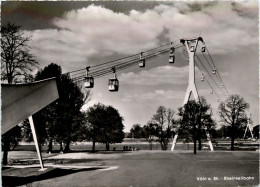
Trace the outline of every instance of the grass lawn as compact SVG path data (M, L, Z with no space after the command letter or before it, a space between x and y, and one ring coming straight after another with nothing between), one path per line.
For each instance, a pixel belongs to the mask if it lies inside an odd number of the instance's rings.
M167 151L135 151L133 152L120 152L108 154L96 153L72 153L54 156L49 158L53 163L55 159L60 161L63 160L62 164L75 166L80 165L88 165L95 164L92 166L100 165L109 167L106 169L99 169L94 167L87 169L76 169L50 168L42 174L35 169L24 169L4 168L2 175L3 185L10 186L20 185L41 186L132 186L183 186L187 187L192 186L255 186L259 185L259 152L239 151L232 152L228 151L224 152L220 151L213 152L203 151L195 155L190 151L177 151L173 152Z

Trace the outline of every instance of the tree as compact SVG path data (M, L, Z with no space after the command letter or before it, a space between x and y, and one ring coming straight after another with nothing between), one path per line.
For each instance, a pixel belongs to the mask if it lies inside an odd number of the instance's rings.
M3 80L7 80L8 83L21 82L25 82L25 80L30 79L32 78L31 73L33 69L31 68L37 67L38 62L35 60L32 54L30 54L29 49L28 43L31 39L29 37L25 37L23 32L21 30L21 26L18 26L14 24L9 23L6 25L2 26L1 31L1 50L2 48L1 57L1 79Z
M8 151L9 151L15 148L19 143L22 139L22 133L21 128L20 126L16 126L10 130L3 135L2 138L1 143L2 141L2 150L4 150L3 159L2 165L7 165L8 161Z
M52 103L44 108L33 115L33 119L36 125L35 128L40 149L46 141L49 141L49 144L47 152L52 152L52 143L54 139L55 135L55 127L57 124L57 114L56 109L57 111L58 100L57 100ZM51 64L38 71L34 79L36 81L37 81L54 77L56 77L56 79L58 87L59 87L60 82L60 78L62 71L61 67L55 64L51 63ZM26 141L30 142L33 141L30 126L28 120L25 120L23 124L24 124L23 133Z
M152 146L153 138L154 136L158 136L159 134L158 129L159 129L157 124L150 122L149 121L147 125L144 125L143 129L145 137L145 139L149 142L150 150L152 150Z
M106 150L109 150L109 144L112 143L121 143L124 137L123 127L124 128L122 121L124 120L116 109L111 106L106 106L102 104L98 103L88 109L86 113L87 128L86 137L93 142L92 151L95 151L95 143L98 142L106 144Z
M198 121L197 120L198 126L198 144L199 142L198 150L201 150L202 148L202 138L206 138L206 132L211 132L211 135L213 132L215 127L215 123L212 118L212 112L211 108L209 104L207 104L206 99L203 97L200 98L199 106Z
M40 145L48 141L48 152L52 152L52 145L54 140L60 143L60 151L68 152L70 149L69 144L70 146L71 141L76 141L81 137L79 132L82 127L84 119L84 116L81 111L81 108L89 95L89 91L84 95L81 90L73 81L68 75L63 75L61 67L52 63L37 72L35 79L36 81L45 79L53 77L56 77L56 79L59 95L59 99L55 101L46 107L35 114L33 116L36 126L37 135ZM63 149L62 143L65 142L65 148ZM27 133L28 137L31 135Z
M102 128L103 131L100 138L99 137L99 142L102 143L106 144L106 149L107 151L110 149L109 146L110 143L121 143L124 137L124 133L123 130L124 126L123 123L123 119L120 115L117 109L116 109L111 106L107 106L106 109L105 113L105 117L104 128Z
M34 120L37 125L36 129L37 133L37 138L39 139L39 143L40 145L48 141L48 147L47 152L52 152L52 144L54 139L55 139L57 132L56 133L57 125L57 118L58 120L57 111L57 107L59 103L58 100L56 100L32 116ZM35 77L35 81L37 81L55 77L56 79L57 86L59 90L60 93L61 91L59 88L61 83L60 80L61 75L62 77L62 68L56 64L52 63L38 71Z
M36 68L38 63L30 53L28 43L31 39L29 37L25 37L23 32L21 30L21 26L17 26L13 24L9 23L1 27L1 80L10 84L20 82L26 82L32 79L33 76L31 74L33 68ZM7 133L2 136L3 141L2 142L4 154L3 159L3 164L6 165L7 161L8 152L11 145L17 145L16 141L20 139L21 134L21 130L18 126L14 128Z
M100 128L102 127L103 123L103 118L105 111L105 105L98 103L99 104L95 104L92 108L91 106L86 112L86 124L87 129L86 134L86 138L87 140L91 140L93 143L92 150L94 153L95 149L95 143L97 142L100 135Z
M221 121L227 126L230 126L231 128L231 151L234 151L234 142L236 137L238 137L238 133L240 128L247 123L246 109L250 108L249 107L249 103L245 102L244 98L240 96L235 94L236 95L232 95L224 102L222 102L220 103L218 108Z
M65 147L63 151L65 152L69 152L70 150L69 146L70 146L71 141L76 140L77 138L77 134L76 129L80 129L78 128L77 128L79 124L83 124L78 120L83 120L81 117L81 108L84 104L84 95L81 91L81 90L72 80L68 75L62 75L60 79L59 94L58 104L57 108L58 124L59 129L55 132L58 132L57 139L58 141L63 142L65 143Z
M206 102L206 101L202 96L201 101L197 102L195 100L187 101L189 102L182 107L178 109L179 111L178 115L181 117L179 121L181 126L180 125L179 133L181 137L182 135L185 139L185 143L186 142L190 140L190 134L192 134L192 139L194 143L194 154L196 154L196 140L200 141L199 142L199 150L201 150L201 140L203 137L206 138L206 131L210 132L209 131L214 128L215 124L211 117L212 115L212 111L211 113L210 107Z
M130 130L130 137L139 139L140 138L144 138L144 133L143 129L140 124L134 124L132 128Z
M162 150L167 150L168 146L169 140L171 137L172 136L171 132L170 128L171 129L173 119L174 111L170 109L167 110L164 106L159 106L156 112L156 114L154 114L152 118L153 122L157 124L158 125L157 129L159 133L158 136L159 137L158 141L160 142Z
M197 118L196 120L196 115L198 112L199 108L196 102L197 101L192 100L191 101L187 101L189 102L183 106L184 107L179 108L179 116L181 117L180 124L180 131L184 132L183 131L188 133L188 136L185 138L189 138L189 135L192 134L192 139L194 143L194 154L196 154L196 128L197 122L196 124Z

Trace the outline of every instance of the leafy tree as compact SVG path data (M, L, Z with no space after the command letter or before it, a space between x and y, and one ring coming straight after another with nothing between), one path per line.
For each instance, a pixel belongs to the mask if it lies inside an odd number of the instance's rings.
M238 133L240 128L246 125L247 122L246 109L250 108L248 103L244 101L244 98L238 95L231 95L225 102L221 102L218 108L219 109L219 113L221 120L226 126L230 126L231 128L231 151L234 151L234 144L235 138L239 136L239 134Z
M2 141L2 150L4 150L3 159L3 165L7 165L8 159L8 151L9 151L15 148L19 143L22 139L22 131L20 126L16 126L10 130L3 135L2 138L1 143Z
M140 138L144 138L145 134L144 136L144 133L143 129L140 124L134 124L130 131L130 137L139 139Z
M152 138L159 135L158 129L159 129L157 124L150 122L149 121L147 125L144 125L143 129L145 136L145 138L149 143L150 150L152 150L152 143L154 139Z
M172 135L171 132L170 128L171 129L173 119L174 111L170 109L167 110L164 106L159 106L156 112L156 114L154 114L152 118L153 122L157 124L158 137L159 138L158 141L160 142L162 150L167 150L169 141Z
M123 122L123 118L122 118L117 110L111 106L107 106L106 108L105 115L105 121L103 126L101 135L99 139L100 144L101 143L105 143L106 145L106 150L109 150L109 144L112 143L121 143L124 137L123 127L124 128Z
M192 139L194 143L194 154L196 154L196 140L199 140L199 150L201 150L201 140L202 138L206 138L206 131L210 132L209 131L214 128L214 122L211 117L212 115L210 108L210 107L206 102L206 100L202 97L200 102L197 102L194 100L189 101L189 102L179 109L179 111L178 115L181 117L179 121L181 126L180 125L179 133L181 137L182 135L185 139L185 143L186 142L190 140L190 136L192 133Z
M215 123L212 118L212 112L211 108L209 104L207 104L206 99L203 97L200 98L199 107L200 105L198 116L198 122L197 120L198 126L198 144L199 142L198 150L201 150L202 148L202 138L206 139L206 132L211 132L212 135L215 129Z
M88 109L86 113L87 129L86 136L88 140L92 140L93 144L92 151L95 151L95 143L98 142L106 144L106 150L109 150L109 144L112 143L121 143L124 137L123 127L124 128L122 121L124 121L123 120L118 111L111 106L106 106L102 104L98 103Z
M95 143L98 142L100 134L100 130L103 124L103 118L105 115L105 105L98 103L99 104L95 104L92 108L91 106L86 112L86 124L87 129L86 134L86 138L87 140L91 140L93 143L92 150L94 153L95 149Z
M48 152L52 152L52 144L56 134L55 130L57 130L55 128L57 124L57 114L56 109L57 111L58 100L57 100L52 103L44 108L33 115L33 119L36 125L36 128L35 126L38 141L41 149L43 144L47 141L49 141ZM56 77L56 81L59 88L60 82L60 78L62 71L61 67L55 64L51 63L51 64L47 66L43 69L40 69L37 73L35 77L35 81L37 81L54 77ZM27 120L22 124L24 124L23 133L26 141L30 142L33 141L31 132L28 120Z
M231 126L227 126L223 125L217 130L216 129L217 137L218 138L227 138L232 136L232 130ZM247 124L245 124L241 125L238 129L237 127L236 133L236 136L239 138L243 138L244 136L246 125ZM246 135L250 135L251 138L251 136L250 131L249 133L248 130Z
M48 152L52 152L52 146L54 140L60 143L60 151L66 152L70 151L69 144L70 146L71 141L77 141L80 137L78 132L83 124L84 116L80 110L89 95L89 91L84 95L81 90L72 80L68 75L62 75L62 71L61 67L57 65L52 63L44 68L37 72L35 79L36 81L53 77L56 77L56 79L59 95L59 99L55 101L40 111L33 115L34 120L37 125L36 129L38 138L41 145L47 141L48 141ZM62 145L63 141L65 143L65 147L63 151ZM27 135L30 136L30 134Z
M196 127L197 123L196 122L197 120L196 115L199 111L199 105L193 100L189 101L188 102L188 103L183 106L184 107L179 108L179 114L177 114L181 117L180 124L181 125L179 130L181 135L182 134L187 133L186 139L188 138L189 140L190 136L188 135L192 134L192 139L194 143L194 154L196 154Z
M81 108L84 104L84 95L81 91L79 87L66 75L62 75L61 77L60 86L59 90L61 90L59 93L59 102L57 112L58 120L58 124L59 130L55 132L58 132L58 136L57 136L59 141L63 141L65 143L65 147L63 151L66 152L70 151L69 144L70 146L71 141L75 140L77 138L76 134L77 134L75 130L77 129L76 127L80 124L78 120L83 118L78 117L81 116Z
M20 82L26 82L32 79L31 71L36 68L38 63L30 53L28 43L31 39L29 37L25 37L23 32L21 31L21 27L13 24L9 23L2 26L1 29L1 78L2 82L6 82L10 84ZM3 165L7 164L8 151L12 145L18 145L17 139L19 140L21 136L21 131L20 127L15 127L7 133L2 136L3 141L2 142L4 154L3 157Z

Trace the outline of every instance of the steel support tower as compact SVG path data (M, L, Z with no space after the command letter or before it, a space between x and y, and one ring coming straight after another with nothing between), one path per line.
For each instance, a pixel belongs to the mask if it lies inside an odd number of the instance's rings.
M199 98L195 82L195 64L194 59L196 51L198 44L198 42L202 42L204 44L202 37L197 37L199 38L185 39L181 39L180 41L186 48L188 53L189 59L189 81L185 96L183 105L184 105L189 101L191 94L192 93L196 101L199 101ZM171 149L171 151L173 151L176 144L177 139L178 135L178 130L179 128L177 127L175 136L174 137ZM207 133L207 140L208 140L211 151L213 151L213 147L210 138L208 131Z
M243 138L245 138L247 132L249 129L252 139L253 137L253 131L252 133L253 129L253 128L250 122L251 113L250 113L247 118L247 124L244 134Z

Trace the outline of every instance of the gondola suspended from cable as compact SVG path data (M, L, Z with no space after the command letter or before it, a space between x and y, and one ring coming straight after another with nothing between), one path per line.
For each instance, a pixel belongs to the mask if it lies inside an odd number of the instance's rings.
M143 52L141 52L140 55L139 67L143 68L144 66L145 68L145 59L143 57Z
M205 53L204 52L206 51L206 47L204 43L202 45L201 52Z
M201 81L204 82L204 78L205 80L203 73L202 76Z
M108 85L109 91L113 92L117 92L119 88L119 81L116 76L116 74L115 67L112 68L114 74L114 78L110 78L108 82Z
M214 74L216 74L216 68L214 66L213 73Z
M84 85L85 88L93 88L94 86L94 78L93 77L88 75L89 69L91 67L87 66L89 67L86 67L86 75Z
M172 46L170 49L169 62L170 63L172 63L172 65L175 61L175 56L174 51L175 53L175 48ZM173 45L173 42L170 44Z
M219 102L219 97L217 97L217 102Z
M210 94L213 94L213 90L212 88Z

